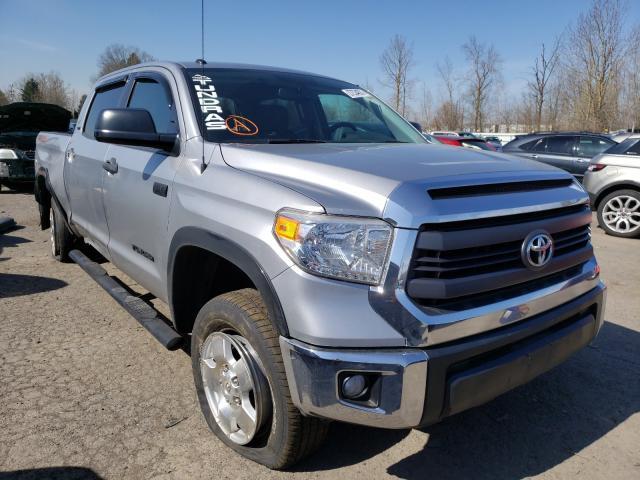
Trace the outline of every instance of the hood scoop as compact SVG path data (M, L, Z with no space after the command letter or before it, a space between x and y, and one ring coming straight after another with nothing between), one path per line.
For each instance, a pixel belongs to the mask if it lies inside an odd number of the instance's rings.
M570 186L574 181L570 178L565 178L561 179L551 179L502 183L496 183L438 188L432 188L427 191L430 197L435 200L454 198L504 194L518 192L536 191Z

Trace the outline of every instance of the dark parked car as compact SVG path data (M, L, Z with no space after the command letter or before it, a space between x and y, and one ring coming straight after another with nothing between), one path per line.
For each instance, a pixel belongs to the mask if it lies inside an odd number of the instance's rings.
M36 137L41 130L60 132L68 131L71 113L63 108L53 104L17 102L0 107L0 184L12 188L34 182L34 157Z
M581 179L588 168L591 158L603 152L616 143L609 138L603 135L581 132L567 132L561 133L554 132L550 133L538 133L522 136L504 145L502 152L518 155L552 165L567 171Z

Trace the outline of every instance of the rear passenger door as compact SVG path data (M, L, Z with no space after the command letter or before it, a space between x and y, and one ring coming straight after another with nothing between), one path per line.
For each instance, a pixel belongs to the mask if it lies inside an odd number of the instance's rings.
M541 138L533 147L531 151L532 157L537 160L562 169L571 173L575 172L575 159L573 155L574 146L576 141L576 137L569 135L555 135Z
M118 108L121 104L126 88L126 78L122 78L97 87L82 125L73 135L65 153L65 166L64 181L69 200L71 220L74 225L78 226L84 237L88 240L104 255L108 257L107 247L109 234L103 204L103 178L106 173L103 168L103 164L109 145L95 140L94 131L97 120L103 109Z
M178 149L171 154L155 148L117 145L112 144L105 157L117 165L117 173L106 173L104 184L104 205L110 234L108 247L113 263L158 297L166 299L163 284L166 277L166 257L168 249L168 236L167 229L172 193L172 182L181 158ZM157 72L146 72L132 75L124 104L128 108L137 108L149 111L158 133L181 134L175 100L177 90L173 78Z

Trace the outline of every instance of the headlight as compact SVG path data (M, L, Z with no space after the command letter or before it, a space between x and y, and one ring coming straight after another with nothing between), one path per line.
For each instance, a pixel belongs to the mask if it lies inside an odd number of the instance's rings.
M377 219L335 216L320 214L313 214L290 210L281 210L276 217L274 228L274 234L284 249L298 266L311 273L327 277L361 283L376 285L380 283L386 267L388 255L392 239L392 227L385 222Z
M8 164L4 162L0 161L0 177L8 177L9 175L9 171Z
M0 148L0 160L14 160L19 158L18 154L12 149Z

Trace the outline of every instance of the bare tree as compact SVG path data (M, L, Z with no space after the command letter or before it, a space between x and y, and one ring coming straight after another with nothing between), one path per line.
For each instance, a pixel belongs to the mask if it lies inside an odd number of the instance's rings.
M70 107L70 98L69 89L59 74L53 72L40 74L36 77L39 87L40 93L38 100L44 103L54 104L72 110Z
M460 101L457 94L458 80L456 76L454 67L449 57L445 57L444 62L436 64L436 68L444 86L445 90L445 98L438 109L438 127L450 130L462 129L464 121Z
M409 78L409 73L414 64L413 55L413 46L408 44L405 38L396 34L380 57L380 62L383 72L384 78L382 83L392 89L393 93L392 99L392 103L396 110L404 116L407 112L407 100L411 93L412 82Z
M9 103L9 100L6 94L1 90L0 91L0 106L5 105Z
M471 36L467 42L462 46L463 51L470 65L469 72L468 83L474 117L473 126L475 131L479 131L483 128L484 115L484 111L489 94L494 84L500 75L500 68L501 60L500 56L493 46L478 42L475 36Z
M582 127L590 128L596 131L601 131L610 127L616 117L620 90L620 76L622 69L625 46L623 31L623 8L620 0L594 0L590 9L586 12L579 15L576 25L570 31L568 55L568 67L577 93L573 99L573 109Z
M629 128L633 130L640 128L640 25L636 25L635 29L631 33L629 37L629 50L626 56L626 64L624 70L624 76L622 97L621 104L623 108L623 116L622 120L624 128Z
M433 122L433 101L432 96L430 91L427 87L425 83L422 83L422 99L421 97L419 116L420 122L424 130L431 126Z
M103 52L98 58L97 67L98 65L98 78L102 76L125 67L144 62L150 61L154 59L150 54L134 46L127 46L120 44L111 44L105 48Z
M528 82L527 86L533 98L535 105L535 125L537 130L541 130L543 111L550 82L558 64L561 42L560 36L554 42L550 50L547 50L545 43L542 43L540 54L536 57L532 71L533 79Z

